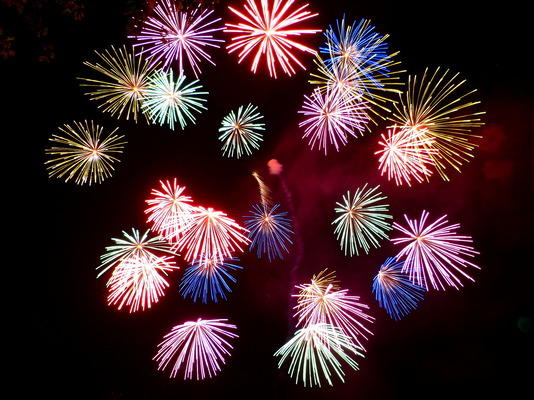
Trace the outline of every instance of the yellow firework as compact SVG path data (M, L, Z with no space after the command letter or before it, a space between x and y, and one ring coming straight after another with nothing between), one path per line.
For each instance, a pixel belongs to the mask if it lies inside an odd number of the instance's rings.
M366 103L370 105L370 111L382 119L386 119L384 115L391 112L387 104L396 102L394 95L403 93L398 87L405 85L399 79L399 74L405 71L396 71L392 72L387 75L378 75L379 66L375 64L365 67L364 69L358 68L353 64L348 63L328 65L318 54L314 61L317 66L317 73L312 73L309 83L313 85L317 85L322 92L333 91L340 92L347 100L362 103ZM399 63L389 58L379 67L390 67L395 66Z
M447 166L451 166L460 172L460 166L472 156L471 152L477 146L471 141L479 136L471 131L483 125L480 118L484 111L474 111L474 106L478 105L480 101L466 101L467 97L473 94L476 90L461 93L460 89L466 80L458 80L459 72L453 75L447 70L441 74L439 66L432 74L426 68L422 78L419 82L417 76L409 76L407 91L400 96L400 102L395 104L395 109L389 118L402 129L410 130L419 136L429 138L435 151L431 153L437 171L444 180L449 180L445 170Z
M65 136L54 134L50 139L55 145L44 151L53 158L45 162L50 177L64 178L68 181L73 178L77 184L85 184L100 183L111 175L114 169L112 164L118 160L113 154L122 152L125 142L120 140L125 136L115 134L118 128L105 137L102 134L103 128L97 125L92 121L83 123L74 121L74 128L67 124L59 129Z
M100 102L99 108L103 108L103 111L120 118L123 114L127 120L131 115L136 123L140 108L140 103L144 97L148 82L148 76L155 70L142 55L135 55L133 49L129 49L125 46L116 50L112 45L111 49L106 50L102 53L94 51L101 59L103 63L92 64L84 61L85 65L105 76L105 80L85 78L77 78L85 82L81 86L95 89L87 92L91 99Z

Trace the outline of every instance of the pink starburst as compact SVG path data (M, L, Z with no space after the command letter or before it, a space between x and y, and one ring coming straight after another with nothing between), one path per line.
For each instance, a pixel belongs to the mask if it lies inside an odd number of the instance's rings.
M243 245L248 245L251 241L246 235L248 231L226 215L224 212L215 210L210 207L207 208L199 206L192 212L187 226L175 247L181 252L185 251L183 256L186 261L191 262L203 255L213 257L215 261L222 262L227 258L232 258L234 252L238 251L243 252Z
M152 223L152 230L158 233L168 241L174 244L178 241L187 225L191 215L195 208L192 202L192 198L184 194L186 187L178 185L177 181L175 178L172 183L168 181L160 181L161 190L152 189L151 193L153 197L145 201L150 207L144 211L148 216L147 222Z
M295 0L260 0L261 8L255 0L247 0L243 12L232 7L228 7L240 20L237 24L227 23L224 31L232 35L231 42L227 47L228 53L238 52L239 63L254 53L251 71L255 73L262 59L264 58L271 77L277 78L277 65L289 76L296 74L295 65L305 69L305 67L293 53L294 50L315 54L316 51L290 38L308 34L314 34L321 31L316 29L305 29L294 26L317 15L305 10L308 4L293 11L289 11Z
M229 340L239 337L232 330L236 329L236 325L228 324L226 319L220 319L204 320L200 318L196 321L188 321L181 325L176 326L165 336L163 341L158 346L158 351L153 360L159 362L158 371L166 368L173 362L170 378L176 377L180 369L184 368L184 379L192 379L194 375L197 380L214 377L221 369L221 364L225 364L225 357L230 355L231 345Z
M147 52L152 56L152 65L162 60L162 68L167 70L175 60L178 64L178 72L184 71L186 65L190 66L197 79L201 72L199 63L203 60L215 65L208 53L205 49L209 47L218 48L224 40L214 38L213 34L225 28L214 26L221 18L209 19L214 10L195 8L184 11L177 9L175 2L170 0L158 0L151 15L142 24L139 34L128 37L136 40L133 47L141 47L139 54Z
M298 319L297 326L301 326L305 327L319 323L326 323L338 327L360 347L365 350L362 342L368 339L367 334L373 334L365 324L374 322L374 317L367 314L364 310L370 308L359 301L359 296L355 296L349 295L347 289L339 289L333 274L322 275L327 271L325 270L313 277L310 283L295 286L299 291L299 295L291 295L297 298L296 314L295 315Z
M398 230L406 236L390 239L395 244L405 245L397 256L397 260L404 260L403 272L407 273L413 283L423 287L428 291L430 287L437 290L445 290L446 286L451 286L457 289L463 285L457 274L474 282L474 279L465 272L466 267L480 269L477 265L465 259L465 257L473 257L478 253L471 245L472 237L457 235L455 231L459 228L459 224L447 225L446 215L427 225L428 212L423 210L420 220L411 220L405 215L408 227L403 227L397 223L393 223L393 228Z
M165 289L170 286L165 278L166 273L179 268L175 264L174 257L168 256L163 256L159 257L150 255L137 256L133 255L124 259L115 267L107 285L109 289L108 301L108 305L116 305L120 311L124 306L130 306L130 313L151 308L152 304L157 303L161 297L165 295Z
M299 127L304 127L305 131L303 137L308 139L309 144L311 148L323 149L326 156L329 146L333 146L338 152L340 147L347 145L349 136L356 137L365 130L365 126L369 122L368 107L366 103L358 101L354 98L338 90L327 90L323 92L319 88L315 88L311 96L306 96L302 108L299 112L307 118L299 123Z

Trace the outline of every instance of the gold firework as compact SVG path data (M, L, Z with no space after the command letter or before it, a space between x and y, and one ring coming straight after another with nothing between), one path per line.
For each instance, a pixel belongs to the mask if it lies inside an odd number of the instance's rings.
M117 50L113 46L102 53L95 51L103 62L94 64L87 62L82 63L104 75L108 79L104 80L85 78L77 78L87 83L82 83L81 86L95 88L87 93L92 99L101 102L99 108L103 107L103 111L119 118L124 114L127 120L132 114L134 121L137 121L140 108L140 103L144 97L148 82L149 75L155 70L155 66L151 66L145 58L141 55L136 55L132 50L128 50L125 45Z
M45 162L49 171L49 177L64 178L66 182L73 178L77 184L85 184L100 183L110 175L114 169L112 165L118 159L111 154L116 153L122 153L125 142L120 140L125 136L115 134L118 128L105 137L102 136L103 128L97 125L92 121L83 123L74 121L74 128L67 124L59 128L64 136L54 134L49 140L57 144L44 151L53 158Z
M437 171L444 180L449 180L445 170L448 164L459 172L461 164L470 159L472 150L477 147L472 141L472 139L481 137L471 131L483 125L479 116L485 113L481 111L472 111L474 106L479 105L479 101L465 101L466 97L475 92L474 90L461 94L457 94L465 80L458 81L459 72L451 76L448 70L441 74L439 66L431 75L426 68L422 78L418 80L417 76L409 76L407 92L400 96L400 102L395 104L395 110L389 118L402 129L409 130L421 137L430 138L431 146L438 151L431 153Z

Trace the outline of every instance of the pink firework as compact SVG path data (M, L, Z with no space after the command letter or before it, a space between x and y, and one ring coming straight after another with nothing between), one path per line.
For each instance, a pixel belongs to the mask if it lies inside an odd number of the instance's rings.
M410 279L414 284L424 287L428 291L430 287L437 290L445 289L447 285L459 289L463 284L458 276L474 281L465 271L466 268L481 268L463 257L473 257L478 253L471 245L472 237L457 235L455 231L459 228L459 224L447 225L446 215L427 225L428 211L423 211L420 221L410 220L405 216L408 227L404 227L396 223L393 224L393 228L398 230L406 236L390 239L395 244L405 245L397 256L397 260L404 260L403 272L407 273Z
M397 185L401 185L404 183L411 187L412 178L418 182L422 182L431 176L434 165L434 159L439 150L432 147L433 140L421 131L416 129L406 128L398 129L396 125L389 128L386 135L382 134L382 141L377 142L383 147L374 153L379 156L379 167L382 176L387 173L388 180L394 179Z
M314 34L321 31L316 29L301 29L294 26L317 15L305 10L308 4L293 11L289 11L295 0L260 0L261 7L253 0L247 0L242 12L232 7L228 8L241 20L236 24L227 23L224 31L232 35L231 42L227 47L228 53L238 52L239 63L249 56L253 56L251 71L255 73L261 61L264 57L271 77L277 78L277 65L282 68L283 72L290 76L295 74L295 64L304 69L306 68L293 53L294 49L316 55L316 51L290 38L306 34Z
M354 296L348 295L348 289L338 289L334 274L322 275L326 270L313 277L310 283L295 286L299 290L299 294L292 296L297 298L296 314L295 315L298 319L297 326L307 327L319 323L326 323L341 329L345 335L349 336L356 344L364 350L363 341L368 339L367 334L373 334L366 326L367 323L371 323L375 320L363 310L370 308L366 305L359 302L359 296Z
M169 285L165 278L168 272L178 269L173 260L174 257L168 256L159 257L150 255L136 256L134 255L124 259L115 267L107 285L109 289L108 301L108 305L116 305L120 311L124 306L130 306L130 313L150 308L155 303L165 294L165 290Z
M162 190L153 189L151 193L153 197L145 201L150 207L144 211L148 216L147 222L152 223L152 229L171 243L176 243L187 225L192 213L196 208L193 206L191 197L184 194L185 187L178 185L175 178L172 183L168 181L160 181Z
M178 61L178 71L183 71L188 63L197 78L201 72L198 62L205 60L214 65L210 55L204 50L208 47L219 48L219 44L225 41L212 37L215 32L223 30L225 28L213 26L221 19L209 20L213 10L195 8L185 11L178 10L174 1L168 0L158 0L152 14L143 23L139 34L128 38L135 39L134 47L143 47L139 54L147 52L152 56L152 65L163 59L162 68L168 69L173 61Z
M232 219L226 216L225 212L217 211L210 207L206 208L199 206L191 214L187 227L183 232L176 246L179 252L185 250L184 259L191 263L202 255L213 257L215 261L222 262L228 258L232 258L234 252L238 251L243 252L241 245L248 245L251 241L246 235L249 231L242 227Z
M220 319L204 320L200 318L196 321L189 321L174 327L171 332L165 335L164 339L158 346L158 351L153 360L159 362L158 370L166 369L173 362L170 378L176 377L180 369L184 369L184 379L193 379L193 375L198 381L215 376L221 369L221 364L225 364L225 357L230 355L231 345L229 341L239 336L230 330L236 329L236 325L228 324L226 319Z
M307 118L299 123L299 127L304 127L305 131L303 138L308 138L309 144L311 148L323 149L326 156L329 146L333 146L338 152L340 147L346 145L350 136L356 137L365 130L365 126L369 122L368 107L366 103L361 102L339 90L329 90L323 91L316 87L310 97L306 96L302 109L298 111Z

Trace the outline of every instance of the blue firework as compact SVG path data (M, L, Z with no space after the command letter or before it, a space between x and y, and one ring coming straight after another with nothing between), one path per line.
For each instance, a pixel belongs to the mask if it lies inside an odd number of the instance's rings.
M222 262L217 258L204 255L190 263L190 265L185 271L179 286L179 291L184 298L191 297L195 303L199 298L204 303L208 303L208 298L217 303L219 298L225 300L227 299L226 294L231 291L228 281L236 283L236 279L229 272L243 268L233 263L239 261L239 258L225 258Z
M291 220L286 217L287 212L276 212L280 204L275 204L272 208L266 204L261 205L256 204L250 212L252 214L244 217L247 218L244 223L245 227L249 230L248 236L251 241L250 250L256 249L259 259L263 254L267 254L269 262L278 257L283 260L283 251L288 252L287 243L292 243L290 237L293 233L291 226Z
M384 308L393 319L398 321L408 314L413 310L417 308L419 302L423 300L425 289L411 282L408 275L402 272L404 261L397 261L396 257L391 257L386 260L373 280L373 287L372 291L375 295L380 307Z
M344 17L336 22L336 30L331 25L324 33L326 40L325 46L319 48L319 52L326 55L325 63L330 67L334 66L338 68L349 68L358 70L368 79L367 83L372 85L377 88L382 88L383 84L378 77L383 76L388 76L390 72L389 68L392 64L392 56L388 52L388 45L386 41L388 35L383 35L375 31L375 27L371 25L369 20L363 19L358 23L347 24Z

